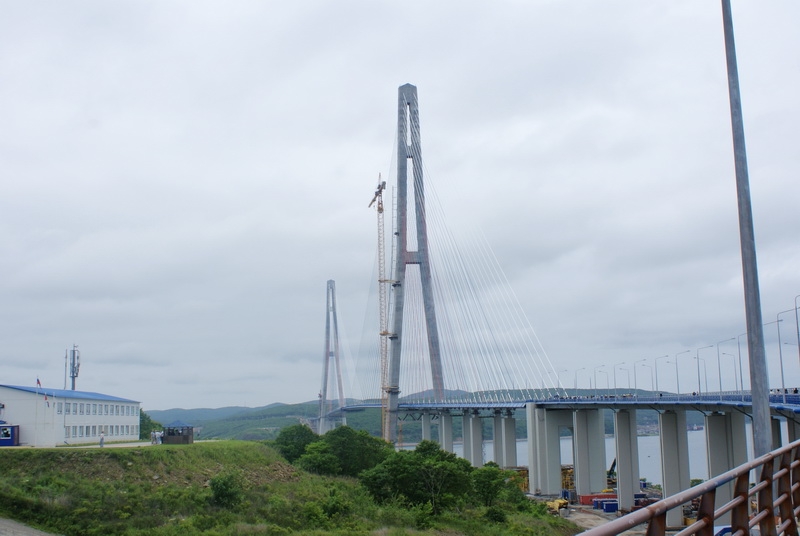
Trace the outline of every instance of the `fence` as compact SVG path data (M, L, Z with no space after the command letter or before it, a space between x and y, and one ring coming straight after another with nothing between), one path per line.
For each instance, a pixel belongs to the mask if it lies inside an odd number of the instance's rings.
M798 536L797 516L800 509L800 439L694 487L618 518L598 527L582 532L582 536L613 536L647 523L646 536L664 536L666 532L666 512L699 498L699 506L697 520L675 532L676 536L714 536L714 521L730 512L731 536L747 536L760 533L750 531L757 528L762 536ZM715 509L715 497L717 488L733 482L732 500ZM750 482L750 474L754 471L759 473L758 480L753 486Z

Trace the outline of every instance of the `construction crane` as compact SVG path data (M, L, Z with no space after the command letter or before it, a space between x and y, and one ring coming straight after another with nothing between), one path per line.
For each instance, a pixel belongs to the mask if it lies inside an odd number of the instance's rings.
M379 174L378 185L373 198L368 207L376 206L377 212L378 254L378 276L380 347L381 381L381 425L383 440L390 441L390 428L388 408L388 339L389 335L388 326L387 284L392 283L385 275L384 219L383 192L386 187L386 182L381 180L381 175Z

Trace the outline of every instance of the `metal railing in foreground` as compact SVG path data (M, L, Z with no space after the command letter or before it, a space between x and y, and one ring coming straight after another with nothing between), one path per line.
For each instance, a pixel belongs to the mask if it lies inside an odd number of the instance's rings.
M714 535L714 521L730 512L731 536L748 536L757 532L750 532L755 528L760 529L760 536L798 536L798 527L796 518L800 512L800 439L689 489L613 520L601 526L582 532L582 536L614 536L648 522L646 536L663 536L666 532L666 512L699 498L699 507L696 521L674 533L678 536L698 535L709 536ZM732 500L715 510L716 489L733 481ZM750 472L760 470L759 480L751 487ZM750 512L753 500L757 506Z

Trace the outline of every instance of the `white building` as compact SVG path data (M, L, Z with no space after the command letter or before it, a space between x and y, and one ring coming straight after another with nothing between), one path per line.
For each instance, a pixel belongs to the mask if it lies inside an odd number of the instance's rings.
M0 385L0 419L11 425L19 425L19 446L52 447L57 445L99 443L102 433L106 441L134 441L139 439L140 402L98 393L35 387Z

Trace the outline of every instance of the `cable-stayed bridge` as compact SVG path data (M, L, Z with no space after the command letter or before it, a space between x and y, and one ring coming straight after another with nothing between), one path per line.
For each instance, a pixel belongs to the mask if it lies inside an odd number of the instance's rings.
M525 416L528 433L529 486L532 493L557 494L561 491L560 437L566 428L573 436L576 493L585 497L606 488L604 409L614 411L619 507L631 511L639 485L636 410L653 409L659 413L664 494L669 495L689 488L686 410L701 411L705 416L710 474L722 473L747 461L745 422L753 412L750 394L741 389L735 392L678 394L657 392L652 396L616 396L605 393L586 396L570 396L560 383L557 373L485 241L477 233L470 244L459 243L447 228L444 213L434 190L424 180L426 170L422 156L417 88L407 83L399 88L395 187L392 191L393 218L388 230L384 230L380 198L378 217L379 244L389 245L378 250L379 273L373 278L380 298L368 351L361 350L350 382L344 383L336 324L335 300L329 284L323 388L320 394L319 431L325 431L350 411L380 406L384 419L384 438L398 443L397 422L409 418L421 421L423 439L436 438L445 450L453 450L453 419L460 419L464 456L477 466L483 465L485 434L493 439L495 463L507 467L516 466L516 418ZM784 392L770 398L775 446L800 438L800 396ZM718 490L719 501L732 494L730 487ZM375 196L382 196L383 186L380 180ZM382 271L387 264L392 270L388 275Z

